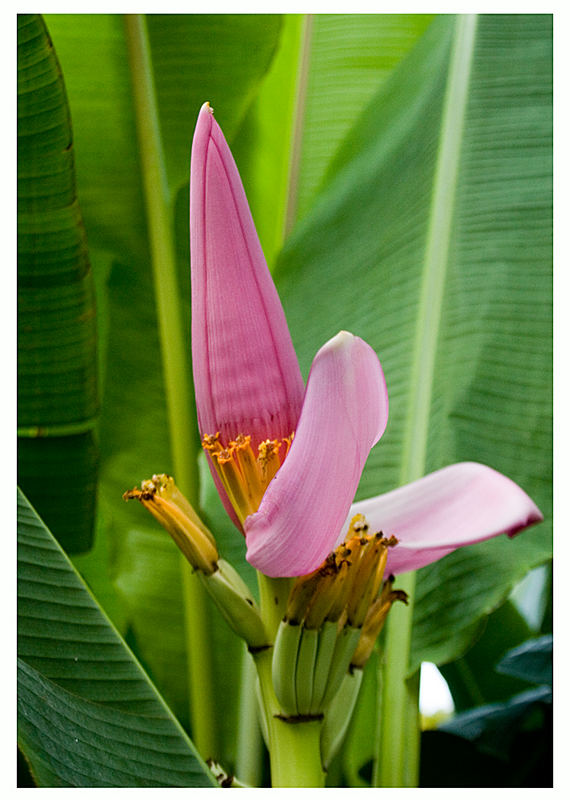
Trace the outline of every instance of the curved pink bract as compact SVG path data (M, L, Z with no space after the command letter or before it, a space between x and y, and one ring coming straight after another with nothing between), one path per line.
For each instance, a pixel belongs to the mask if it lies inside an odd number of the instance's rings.
M396 574L417 569L438 559L460 547L482 541L503 533L512 536L519 531L543 519L541 512L527 494L513 481L489 467L474 462L463 462L446 467L400 488L377 497L354 503L342 530L339 541L343 539L351 517L358 512L365 515L371 531L382 531L386 536L395 535L400 542L389 551L387 571Z
M357 488L365 462L372 446L378 441L385 429L388 417L388 397L382 369L375 353L363 340L342 331L321 348L313 361L297 431L287 459L267 489L257 513L248 517L244 525L247 547L247 560L266 575L283 577L305 574L317 568L332 550Z

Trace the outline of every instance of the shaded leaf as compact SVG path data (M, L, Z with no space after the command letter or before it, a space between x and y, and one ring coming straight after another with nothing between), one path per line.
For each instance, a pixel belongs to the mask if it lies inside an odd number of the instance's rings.
M460 736L471 741L476 741L481 750L506 757L515 735L522 722L538 704L545 703L549 705L552 701L552 693L550 687L542 686L521 693L502 703L495 703L482 706L455 715L452 719L441 724L439 730Z
M528 641L517 647L512 649L501 659L496 668L500 674L512 676L534 683L552 685L553 638L551 634L542 637Z
M420 786L456 789L460 787L473 788L477 787L504 788L522 787L526 790L530 787L551 787L553 779L552 760L552 738L540 731L524 731L519 733L514 742L509 760L501 759L486 752L481 752L474 743L460 737L439 731L423 731L422 738L420 778Z
M64 554L20 491L18 497L18 644L19 666L18 691L19 744L39 786L210 786L214 781L192 744L126 646L96 603Z
M528 638L532 633L511 602L509 600L487 617L485 626L481 636L462 658L440 667L440 671L448 683L457 712L486 703L506 699L516 693L530 687L530 683L505 675L498 675L494 666L510 647Z
M481 760L481 754L499 759L501 763L484 770L487 776L483 784L480 778L462 778L462 785L518 785L523 786L552 785L552 635L536 638L510 650L500 661L496 668L500 673L530 682L549 684L527 689L502 702L490 703L462 711L440 725L436 735L439 743L447 751L461 749L458 739L466 740L474 744L478 751L465 751L459 760L469 767ZM502 780L492 780L490 773L496 771L502 776ZM505 771L511 780L505 784Z
M96 492L97 450L93 432L98 407L97 386L95 309L94 289L83 222L76 192L72 130L65 88L59 64L42 18L38 15L18 15L18 432L19 436L18 459L19 480L36 503L67 550L82 552L91 546Z

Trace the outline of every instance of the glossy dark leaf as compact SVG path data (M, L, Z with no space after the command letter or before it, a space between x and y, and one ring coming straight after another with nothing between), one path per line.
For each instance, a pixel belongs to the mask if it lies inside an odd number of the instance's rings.
M501 659L496 668L499 673L519 678L526 681L538 684L552 685L553 638L551 634L539 638L530 640L511 650Z

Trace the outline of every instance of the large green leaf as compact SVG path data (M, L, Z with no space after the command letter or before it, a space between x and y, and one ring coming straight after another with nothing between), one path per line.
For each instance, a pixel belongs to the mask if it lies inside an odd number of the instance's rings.
M75 122L78 181L90 245L137 263L148 260L146 230L124 21L119 14L46 14L47 24L56 45L64 74ZM168 170L167 176L173 202L180 187L188 181L191 136L200 106L209 99L230 138L234 135L261 77L267 69L279 38L280 15L168 15L154 14L146 18L150 43L159 114ZM231 81L227 78L231 66Z
M282 23L281 15L215 14L174 15L165 14L147 16L161 126L170 183L175 190L188 182L190 139L199 109L203 102L209 101L229 140L233 138L257 91L260 80L269 68L279 42Z
M478 19L470 61L463 79L464 118L452 119L460 107L444 103L456 30L454 17L439 17L368 105L345 140L312 213L299 224L284 249L275 274L304 370L320 344L343 327L363 336L379 354L385 370L391 404L388 431L370 456L358 496L376 495L418 475L409 453L420 453L421 473L461 460L482 461L512 477L538 502L548 521L511 542L504 537L456 553L420 572L414 626L412 669L423 659L442 663L461 655L478 628L477 621L498 605L527 570L550 556L551 470L551 17L494 15ZM455 191L437 177L456 170Z
M216 783L181 727L86 587L63 552L23 495L18 491L18 699L19 743L39 786L113 787L186 786L210 786Z
M274 59L232 143L232 152L236 160L268 266L272 268L285 236L289 207L292 164L298 132L296 124L299 107L299 90L302 79L299 68L303 53L306 23L304 16L288 14L284 16L279 46Z
M353 122L431 21L432 15L399 14L393 15L318 14L314 15L286 15L279 50L232 146L240 171L266 258L271 268L292 224L307 213L318 194L318 190L340 144L352 126Z
M307 61L306 96L304 101L301 152L298 181L295 202L297 219L303 218L310 209L337 150L359 116L395 68L432 21L434 15L422 14L318 14L311 19L307 40L309 52Z
M76 552L90 548L95 507L97 452L93 431L98 410L94 289L84 228L76 190L72 130L65 88L57 58L42 20L38 15L18 16L18 429L19 437L18 460L19 479L66 548Z

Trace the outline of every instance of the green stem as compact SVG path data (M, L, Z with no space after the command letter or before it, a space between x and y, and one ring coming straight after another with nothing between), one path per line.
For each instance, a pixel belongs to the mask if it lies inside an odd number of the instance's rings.
M293 722L285 721L283 712L275 695L272 678L272 664L273 648L271 647L254 654L254 659L260 684L261 696L268 732L272 787L323 787L325 776L322 766L320 745L322 720L313 720ZM278 626L284 616L292 580L287 578L270 578L258 572L261 613L270 641L274 641Z
M272 647L254 655L268 728L272 788L295 787L320 788L324 787L325 775L321 763L320 741L321 737L322 720L316 720L296 722L288 722L281 718L282 712L273 689L272 678Z
M383 670L381 707L382 711L379 748L379 756L375 764L373 782L375 786L390 787L408 787L417 785L417 773L412 770L418 765L416 750L419 731L417 720L419 693L419 681L407 678L411 638L415 573L409 573L399 578L398 587L408 593L408 605L394 604L387 619L385 644L386 658ZM414 690L418 683L418 691Z
M404 484L422 477L426 467L426 455L436 356L455 203L455 197L477 22L477 15L457 15L443 112L423 267L423 276L411 380L412 392L408 413L401 480ZM398 585L408 593L409 605L405 607L398 604L392 609L387 623L386 652L383 681L382 718L378 757L374 778L375 785L394 787L417 786L419 762L419 674L409 677L409 663L412 629L415 574L409 573L401 578Z
M260 605L261 615L270 641L273 642L280 622L285 615L286 606L293 579L285 578L271 578L258 572L258 583L260 595Z
M138 140L158 319L172 456L177 483L192 503L196 503L198 495L197 445L191 375L177 278L176 259L172 221L172 203L168 187L146 24L142 15L125 15L125 24ZM209 638L205 623L206 611L204 589L185 563L182 568L187 624L188 651L190 671L189 682L193 739L201 753L207 758L217 753L213 708L212 661Z
M244 647L242 656L239 701L236 760L236 772L242 782L250 786L260 786L262 776L263 740L259 724L258 713L258 702L255 682L256 678L255 666L249 653Z
M219 733L215 722L215 697L213 681L213 656L211 650L210 607L206 592L187 561L182 556L180 560L182 573L185 619L186 652L188 661L188 674L192 738L202 757L220 759Z

